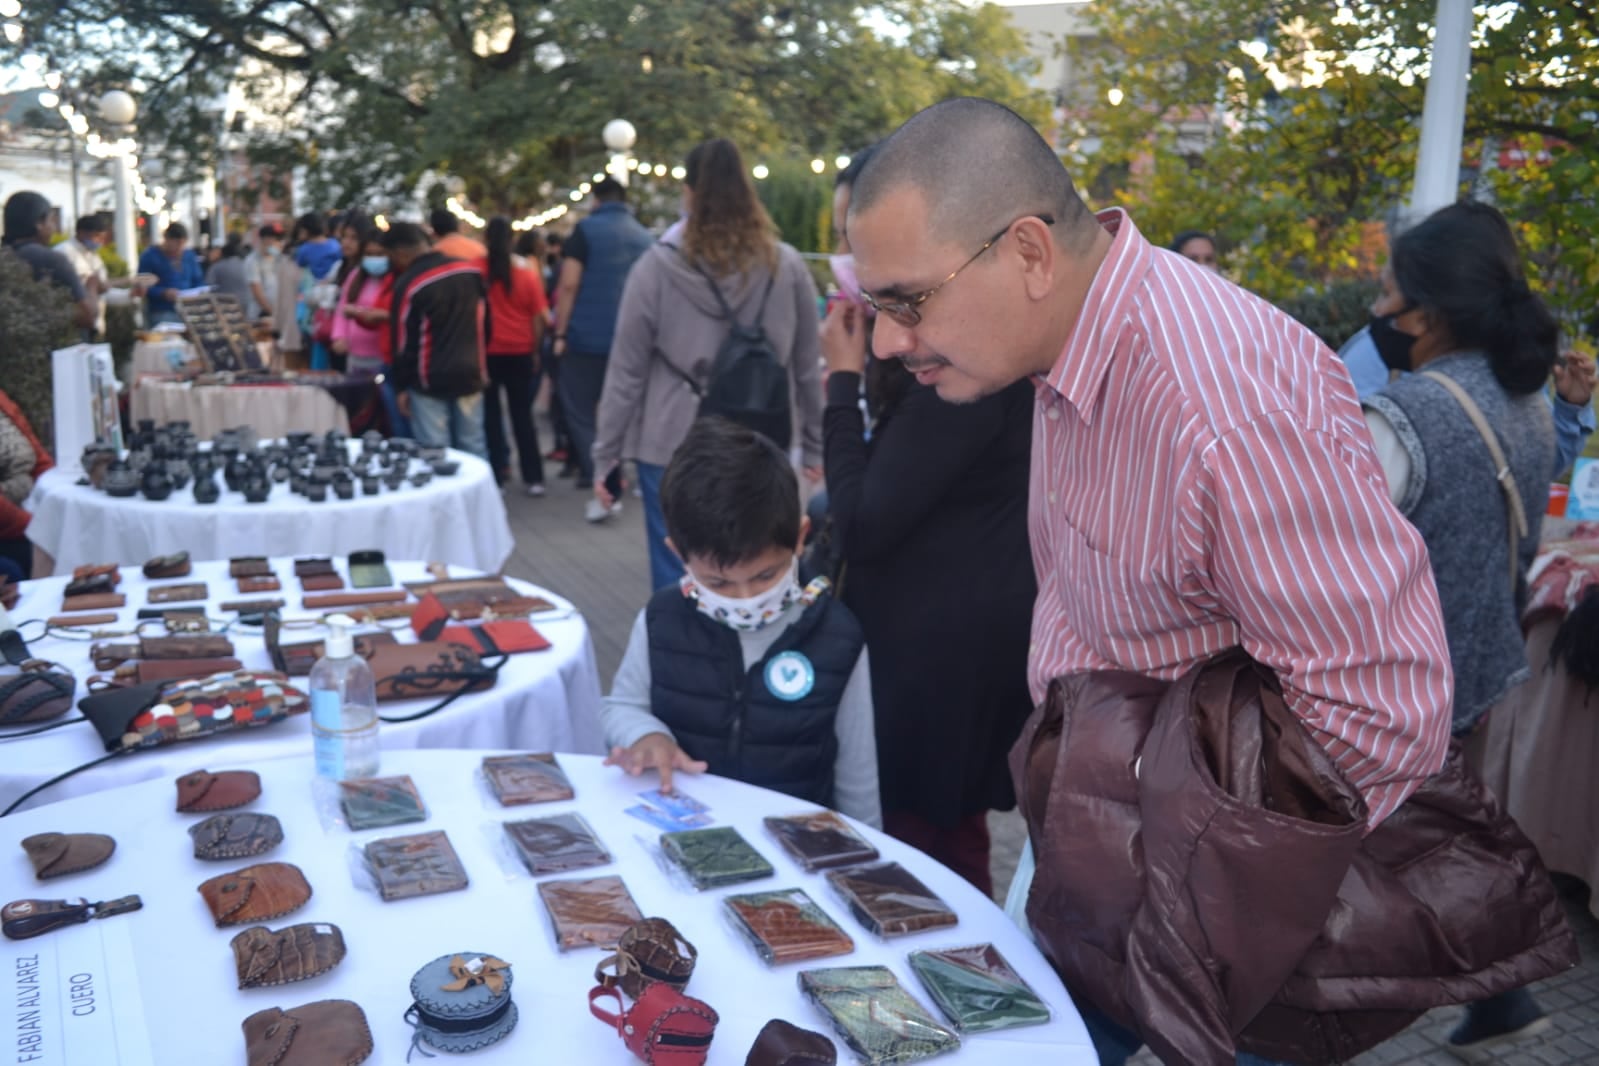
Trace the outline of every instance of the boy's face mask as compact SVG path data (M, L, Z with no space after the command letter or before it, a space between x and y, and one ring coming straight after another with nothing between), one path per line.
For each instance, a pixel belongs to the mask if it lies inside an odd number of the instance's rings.
M707 617L736 631L747 632L760 630L778 618L801 597L802 591L798 581L798 555L791 559L787 572L769 588L752 596L741 598L725 596L706 587L695 578L692 571L686 568L681 584L684 594L696 601L697 609Z

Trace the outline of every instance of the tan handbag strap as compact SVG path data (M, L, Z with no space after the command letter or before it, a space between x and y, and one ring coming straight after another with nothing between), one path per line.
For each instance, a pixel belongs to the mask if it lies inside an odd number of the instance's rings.
M1522 498L1507 459L1495 433L1478 406L1464 389L1450 377L1435 371L1424 371L1423 375L1441 384L1454 398L1471 421L1486 445L1497 470L1496 475L1506 502L1507 524L1509 543L1509 566L1512 589L1516 586L1519 567L1517 559L1519 540L1528 535L1528 523Z

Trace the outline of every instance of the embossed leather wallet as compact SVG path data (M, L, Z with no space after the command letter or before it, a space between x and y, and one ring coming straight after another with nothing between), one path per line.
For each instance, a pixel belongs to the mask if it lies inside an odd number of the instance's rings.
M271 574L272 570L268 559L264 557L237 557L230 560L229 576L233 578L265 576Z
M501 804L507 806L566 800L574 798L574 789L552 753L484 756L482 767L487 782Z
M764 825L784 849L808 872L871 861L879 857L877 849L859 835L835 812L821 811L810 814L764 818Z
M661 834L660 843L664 854L688 875L695 888L702 890L760 879L774 875L774 868L732 827L722 826Z
M611 863L612 857L584 819L575 812L548 817L504 823L505 831L529 871L537 877Z
M380 894L385 901L463 890L468 887L468 877L445 831L432 831L408 836L387 838L369 843L364 850L367 865L376 881Z
M340 805L350 830L359 830L384 827L427 820L427 812L416 786L408 775L339 781Z
M564 951L588 947L614 948L623 934L643 917L621 877L607 876L589 879L543 881L538 886L539 894L551 918L559 950Z
M966 947L910 952L908 962L942 1013L962 1033L984 1032L1046 1023L1050 1018L1049 1008L1016 973L992 943Z
M303 923L273 931L264 926L253 926L237 934L230 942L240 989L275 986L316 977L334 968L346 956L346 948L340 927L327 923Z
M880 965L809 970L799 973L800 991L831 1019L833 1027L865 1064L911 1063L955 1050L960 1046L960 1037L940 1024L901 986L891 970Z
M854 950L854 941L801 889L789 889L771 892L734 895L725 898L724 904L735 919L735 924L745 935L765 963L776 964L848 954Z
M311 898L312 890L299 868L289 863L270 862L251 866L204 881L198 888L218 927L266 921L285 915L301 907Z
M207 861L233 860L262 855L276 847L283 841L283 830L277 818L269 814L246 812L216 814L189 828L195 858Z
M892 937L956 924L957 917L954 911L909 871L895 861L828 871L826 878L849 907L852 913L869 931L884 937Z

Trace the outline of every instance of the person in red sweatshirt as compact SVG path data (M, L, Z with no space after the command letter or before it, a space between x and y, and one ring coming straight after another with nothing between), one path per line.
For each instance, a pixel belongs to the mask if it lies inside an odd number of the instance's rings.
M540 370L538 353L548 305L539 270L512 254L514 235L509 219L498 215L490 220L486 229L487 257L477 261L484 276L493 330L487 353L488 383L485 393L484 417L489 461L501 486L510 478L509 451L499 397L503 389L513 432L521 477L529 496L544 496L544 472L532 407L539 386Z

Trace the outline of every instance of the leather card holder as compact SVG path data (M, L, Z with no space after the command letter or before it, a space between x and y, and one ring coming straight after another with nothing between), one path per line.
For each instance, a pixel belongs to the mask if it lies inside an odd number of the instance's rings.
M204 583L193 582L174 585L152 587L147 590L147 603L152 604L177 603L187 603L206 600L209 595L207 587Z
M250 594L279 591L282 587L280 579L273 575L266 575L262 576L239 578L237 582L238 590L241 594Z
M121 593L101 593L94 594L64 597L61 610L65 612L97 611L114 608L120 609L126 606L126 595Z

